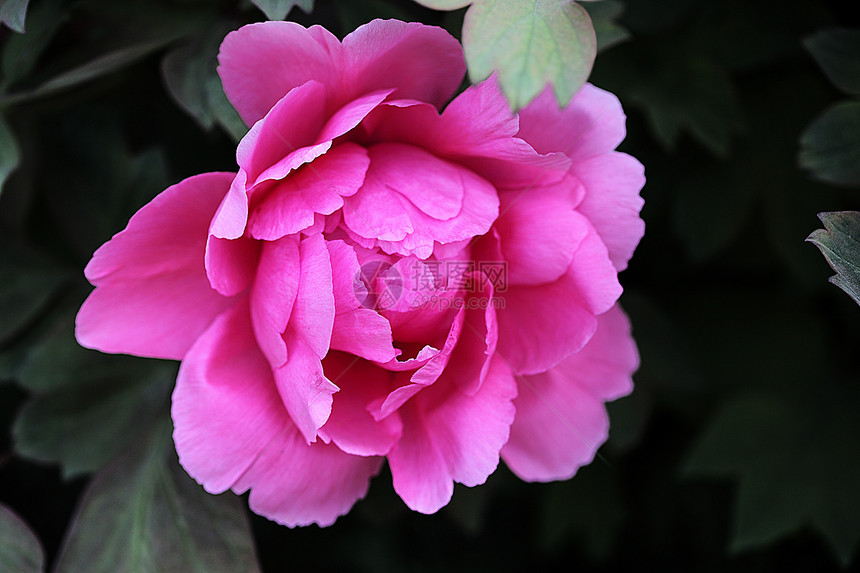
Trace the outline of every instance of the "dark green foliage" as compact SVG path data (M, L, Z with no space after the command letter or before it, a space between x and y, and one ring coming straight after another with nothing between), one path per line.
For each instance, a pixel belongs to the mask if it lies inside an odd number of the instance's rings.
M244 132L218 84L214 59L221 36L242 24L285 15L307 25L321 23L340 37L374 17L398 17L443 26L459 35L464 11L441 13L404 0L318 0L314 3L187 0L42 0L28 4L7 0L0 6L0 249L0 568L65 571L392 571L848 571L860 569L860 431L857 414L860 403L860 314L854 302L825 282L831 271L805 237L817 246L838 274L831 280L859 301L857 203L857 132L857 73L857 17L834 2L636 0L589 3L600 47L591 81L618 94L628 116L628 136L621 148L645 164L646 235L621 281L642 358L635 394L610 405L611 438L593 464L565 483L523 484L503 466L478 489L457 487L451 504L434 516L412 514L397 497L386 469L374 480L368 497L330 528L283 528L248 513L246 497L208 495L179 469L172 448L166 418L176 364L84 351L72 337L74 313L90 290L81 272L94 249L124 227L134 212L167 186L195 173L235 169L235 142Z

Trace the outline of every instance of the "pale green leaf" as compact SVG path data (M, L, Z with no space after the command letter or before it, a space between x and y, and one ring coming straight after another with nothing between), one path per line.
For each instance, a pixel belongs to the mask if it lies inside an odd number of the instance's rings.
M0 571L11 573L42 573L44 565L44 555L43 550L36 536L30 529L25 522L5 505L0 504Z
M178 466L170 437L171 425L166 421L157 425L148 436L97 474L85 493L68 532L59 556L56 573L148 573L156 571L180 571L190 573L250 573L259 571L245 510L239 499L231 493L214 496L207 493Z
M475 0L414 0L418 3L430 9L444 11L454 10L462 8L470 4Z
M284 20L292 8L297 6L306 13L309 14L313 11L313 0L252 0L253 4L257 6L266 16L270 20Z
M6 24L10 28L20 33L25 33L25 19L29 0L0 0L0 23Z
M834 184L850 186L860 185L860 101L845 101L832 106L810 124L801 136L798 160L802 167L811 171L817 179Z
M857 304L860 304L860 212L851 211L820 213L819 217L826 228L814 231L807 239L819 248L827 261L837 274L831 277L830 281L851 296Z
M20 162L20 150L17 141L4 116L0 113L0 194L6 180L18 166Z
M514 108L518 109L524 106L551 84L556 98L560 105L566 105L575 93L587 79L592 67L596 52L596 38L588 13L580 6L568 0L483 0L474 4L466 14L463 31L464 50L471 80L477 82L484 80L497 70L502 89Z

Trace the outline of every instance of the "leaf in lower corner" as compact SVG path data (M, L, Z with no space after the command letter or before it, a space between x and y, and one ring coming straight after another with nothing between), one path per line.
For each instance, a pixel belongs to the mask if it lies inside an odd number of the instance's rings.
M810 234L807 240L818 247L830 265L838 273L829 280L843 290L853 298L856 303L860 304L860 212L852 211L837 212L821 213L819 217L824 225L825 229L819 229Z
M28 458L61 465L64 476L70 477L98 470L139 436L140 428L167 409L169 392L175 377L175 367L173 363L124 356L106 355L82 348L75 342L72 317L65 317L33 348L18 373L19 383L32 392L34 396L20 411L13 428L16 450Z
M463 30L464 50L470 77L473 82L483 81L497 69L502 90L515 109L523 108L551 83L559 105L566 105L587 79L592 67L596 52L595 32L587 12L579 5L569 0L481 0L473 4L466 14Z
M245 510L238 498L229 492L216 496L208 494L179 467L172 446L169 421L161 422L141 441L97 474L85 493L64 541L56 569L56 573L111 573L117 571L132 573L156 571L223 572L259 572Z
M860 539L860 499L856 494L856 484L860 482L860 450L854 439L860 432L855 413L860 393L851 383L841 386L825 380L819 384L819 394L803 403L768 394L748 394L729 402L717 415L698 442L686 464L686 473L698 475L735 476L739 480L731 550L738 552L771 543L808 525L813 525L829 542L844 565L849 563Z
M297 6L307 14L311 13L313 9L313 0L252 0L253 4L259 8L266 16L270 20L284 20L293 7Z
M807 127L800 140L800 149L798 160L801 166L810 171L817 179L834 184L850 186L860 185L860 101L847 101L838 103L826 110Z
M24 521L6 506L0 503L0 570L8 572L23 573L39 573L43 571L44 565L44 553L37 537Z
M0 0L0 22L6 25L11 29L20 33L25 33L25 19L29 0Z

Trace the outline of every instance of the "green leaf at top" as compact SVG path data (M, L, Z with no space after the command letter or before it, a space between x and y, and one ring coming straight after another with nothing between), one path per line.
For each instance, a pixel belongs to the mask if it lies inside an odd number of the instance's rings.
M860 30L852 30L835 28L821 31L804 40L804 44L832 83L841 90L853 95L860 95Z
M803 168L810 170L817 179L833 184L853 186L860 185L860 101L846 101L837 104L827 109L809 125L801 137L798 161Z
M524 107L551 83L559 105L566 105L586 80L592 68L596 52L596 37L588 13L580 6L569 0L481 0L474 3L466 14L463 30L463 40L466 60L471 80L475 82L484 80L497 69L502 90L515 109Z
M842 289L853 298L856 303L860 304L860 212L852 211L821 213L818 215L826 229L819 229L810 234L807 240L817 246L837 274L830 278L830 282Z
M129 573L147 573L157 571L180 571L190 573L253 573L259 571L245 511L238 497L230 493L215 496L208 494L178 466L170 437L171 425L166 421L154 427L148 436L97 474L84 495L62 547L55 573L112 573L118 571Z
M41 546L37 538L24 521L4 505L0 503L0 571L19 573L42 573L44 565L44 554Z
M25 33L25 19L29 0L0 0L0 23L6 24L10 28L20 33Z
M14 135L4 117L0 114L0 193L2 193L2 187L9 175L18 167L20 160L20 152L18 144Z
M474 0L415 0L420 4L430 9L444 11L460 9L472 3Z
M313 9L313 0L252 0L253 4L257 6L266 16L270 20L284 20L292 8L297 6L306 13L311 13Z

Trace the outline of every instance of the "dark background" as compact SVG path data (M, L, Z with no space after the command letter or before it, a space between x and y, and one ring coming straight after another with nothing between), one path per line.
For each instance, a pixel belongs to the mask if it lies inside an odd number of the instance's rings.
M846 96L830 83L802 43L805 37L832 26L860 28L856 8L835 2L628 0L617 22L631 37L599 53L591 81L618 94L628 114L628 136L621 148L646 165L645 236L621 282L642 359L634 394L611 405L612 434L596 461L566 483L524 484L502 466L482 488L457 487L451 504L432 517L409 512L393 491L386 470L372 482L369 496L332 527L288 529L248 514L262 571L633 571L860 571L860 372L858 368L860 308L826 279L834 273L806 236L821 226L817 212L858 209L858 190L821 183L798 166L799 138L813 119ZM75 347L71 319L89 289L81 271L96 247L123 228L131 215L166 186L198 172L235 169L235 119L211 87L216 46L227 30L265 17L250 2L62 0L31 0L26 36L0 28L0 105L20 150L21 164L4 185L0 206L0 498L30 525L52 567L90 477L136 443L152 419L165 416L175 366L140 359L104 356ZM459 38L464 9L445 15L406 1L318 0L310 16L294 8L289 17L304 24L321 23L341 37L373 17L395 17L444 26ZM68 70L75 70L65 87L45 83ZM77 67L109 52L115 56L82 70ZM75 535L88 536L88 522L80 518Z

